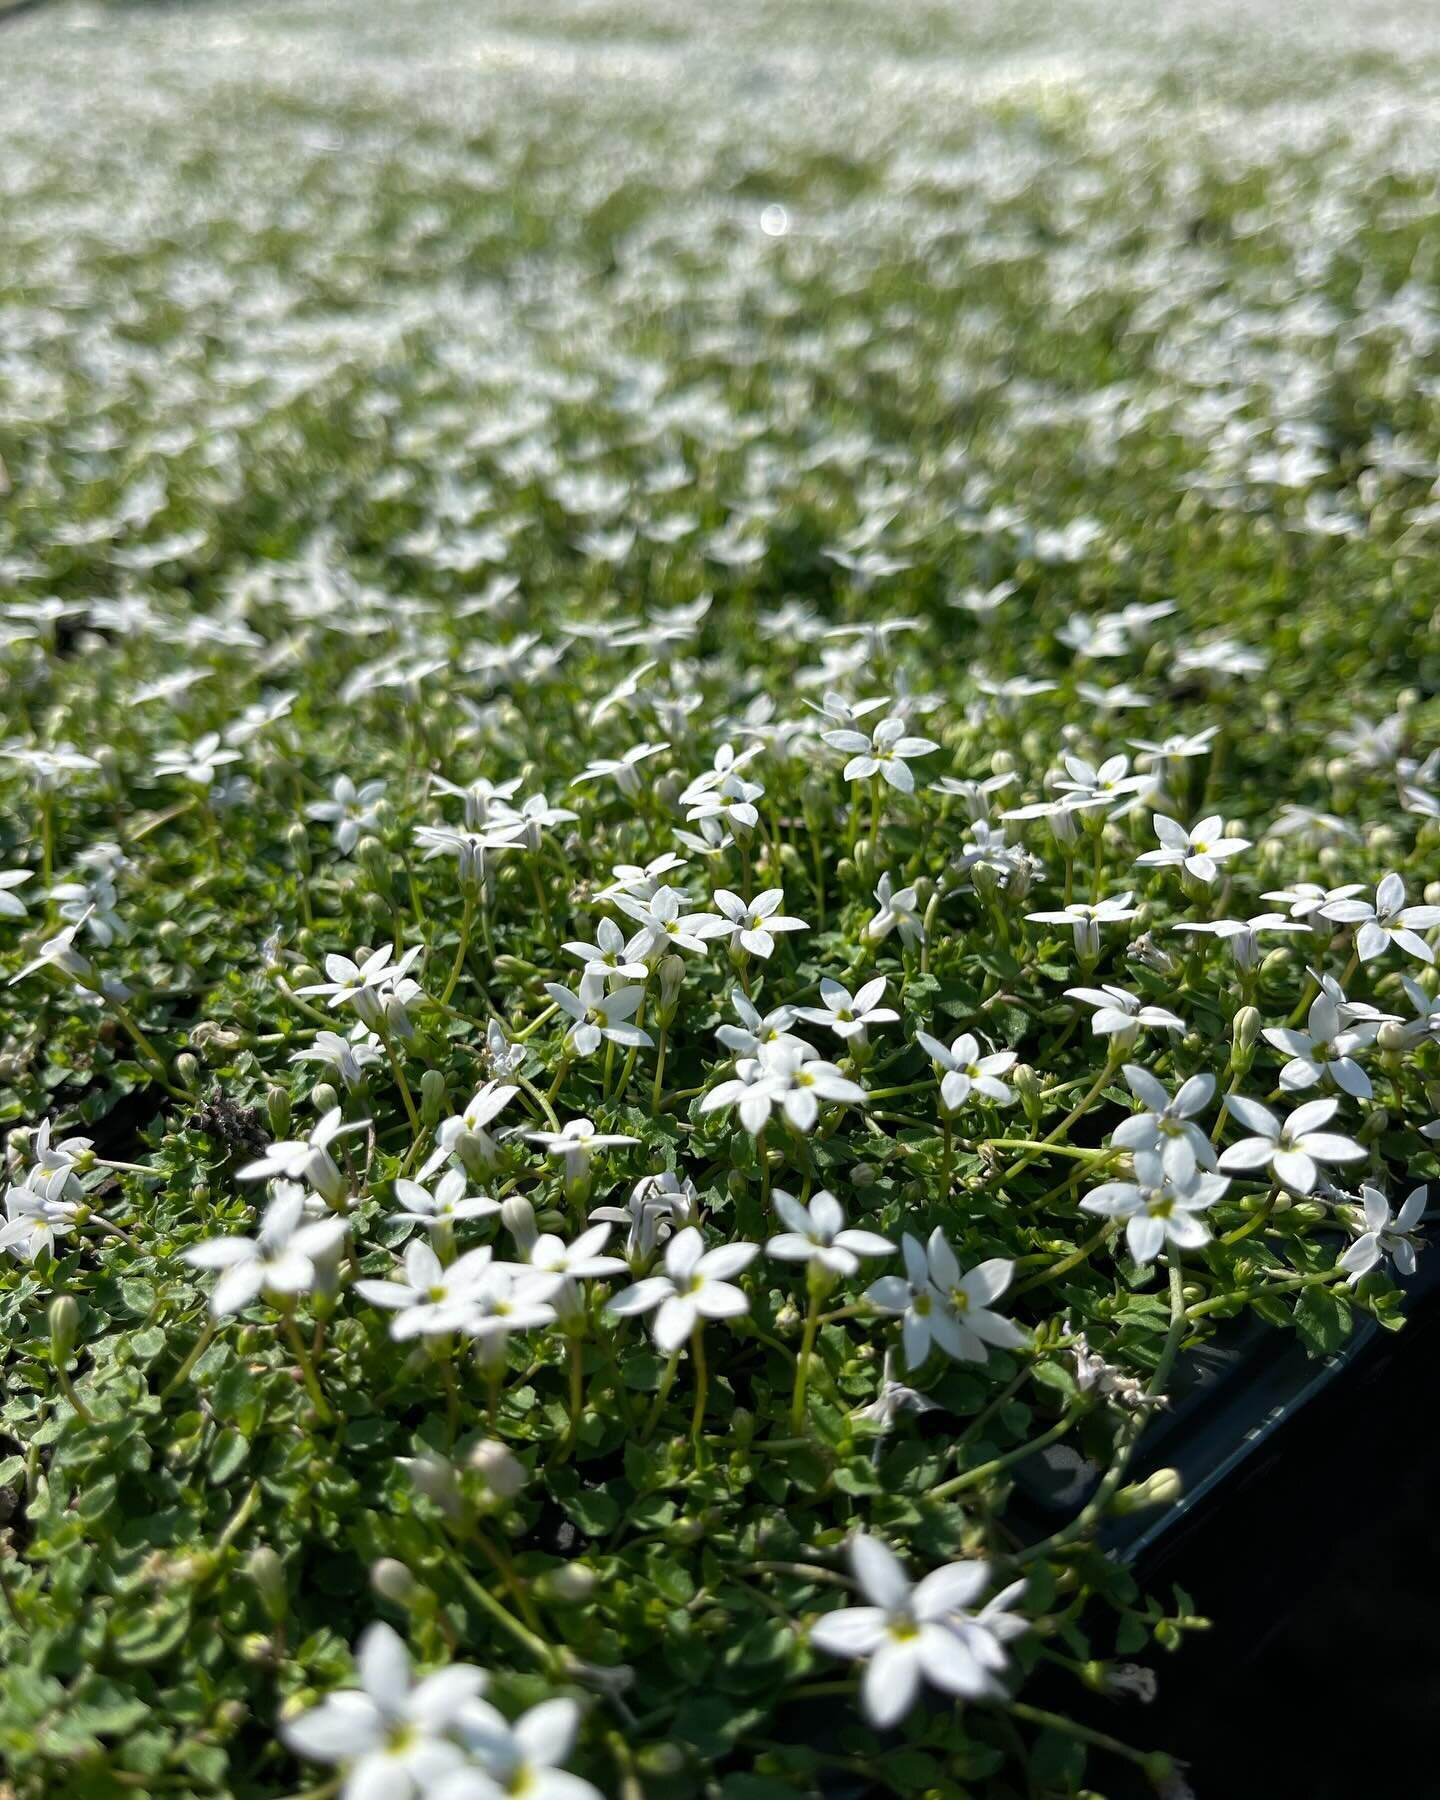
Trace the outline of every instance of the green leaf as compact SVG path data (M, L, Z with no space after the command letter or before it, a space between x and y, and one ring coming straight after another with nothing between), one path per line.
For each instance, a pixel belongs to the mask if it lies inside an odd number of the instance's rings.
M130 1733L149 1716L150 1708L133 1690L120 1682L88 1673L72 1689L66 1711L68 1718L82 1720L86 1735L116 1736Z
M677 1710L673 1728L676 1739L691 1746L704 1760L713 1761L726 1754L754 1717L748 1709L718 1695L707 1695L686 1700Z
M132 1360L145 1367L149 1366L163 1354L169 1342L168 1334L159 1326L151 1326L132 1335L128 1341L129 1354Z
M1249 1305L1256 1314L1270 1324L1280 1326L1289 1326L1292 1322L1291 1309L1278 1294L1261 1293L1252 1298Z
M582 1490L561 1499L560 1503L567 1514L588 1537L597 1538L607 1536L620 1521L620 1507L616 1500L602 1490Z
M121 1662L133 1665L153 1665L163 1661L174 1653L185 1639L190 1628L191 1609L188 1595L171 1595L157 1598L143 1611L126 1622L113 1633L111 1640L112 1651Z
M113 1474L109 1474L89 1483L81 1492L76 1502L75 1509L79 1516L88 1524L98 1523L114 1504L117 1491L117 1477Z
M733 1773L722 1778L719 1791L725 1800L794 1800L799 1789L787 1782L768 1776L745 1773Z
M208 1459L209 1480L216 1485L225 1485L242 1469L249 1455L250 1447L248 1439L240 1432L230 1427L218 1434Z
M1071 1791L1083 1780L1086 1758L1084 1746L1071 1737L1048 1727L1042 1729L1035 1740L1029 1762L1029 1771L1032 1783L1053 1785L1064 1791Z
M1037 1361L1032 1368L1033 1377L1039 1384L1052 1388L1070 1398L1077 1393L1075 1378L1071 1369L1055 1359L1045 1358Z
M1295 1307L1294 1318L1295 1327L1309 1355L1316 1358L1335 1354L1349 1334L1352 1322L1350 1306L1331 1290L1316 1286L1305 1289Z
M834 1485L842 1492L858 1498L885 1492L884 1484L877 1478L875 1470L866 1458L855 1458L834 1470Z

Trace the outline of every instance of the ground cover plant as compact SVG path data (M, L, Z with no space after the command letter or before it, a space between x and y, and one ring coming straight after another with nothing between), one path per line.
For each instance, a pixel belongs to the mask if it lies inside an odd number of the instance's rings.
M1188 1789L1143 1712L1206 1597L1144 1592L1099 1543L1109 1518L1177 1499L1173 1478L1132 1479L1136 1447L1185 1351L1249 1311L1325 1356L1364 1313L1398 1329L1435 1170L1440 707L1436 703L1435 63L1422 24L1228 11L1174 29L973 9L594 7L384 7L41 8L6 28L0 210L0 1078L8 1177L0 1239L0 1786L8 1796L344 1794L350 1800L1104 1792L1121 1767L1174 1800ZM1022 1533L1010 1504L1016 1469L1062 1441L1096 1458L1099 1488L1049 1537Z

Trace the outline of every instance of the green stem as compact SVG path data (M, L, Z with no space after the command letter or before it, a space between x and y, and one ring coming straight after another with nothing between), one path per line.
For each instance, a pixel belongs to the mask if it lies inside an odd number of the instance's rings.
M1040 1273L1011 1290L1012 1299L1033 1289L1050 1283L1086 1261L1094 1251L1111 1235L1115 1228L1114 1221L1107 1221L1103 1226L1073 1252Z
M562 1659L559 1653L513 1615L474 1577L461 1559L451 1551L449 1557L451 1566L472 1598L483 1608L492 1619L544 1667L554 1675L562 1673Z
M440 1358L442 1377L446 1392L447 1414L447 1449L452 1449L459 1434L461 1423L460 1396L452 1356L447 1342L447 1346Z
M47 893L53 879L54 865L54 839L53 798L48 791L42 790L40 801L42 832L42 865L41 874Z
M558 942L547 894L540 877L537 863L532 859L529 864L531 879L543 920L546 937L553 949Z
M111 1001L112 1008L118 1020L151 1066L152 1072L165 1089L177 1098L188 1099L189 1095L170 1082L166 1063L124 1005L117 1001Z
M1092 1747L1103 1750L1142 1767L1148 1766L1149 1754L1097 1730L1080 1724L1061 1715L1019 1701L1009 1701L1006 1708L1013 1716L1040 1727L1067 1735Z
M631 1047L623 1067L618 1098L622 1099L628 1093L631 1079L641 1047L637 1045ZM634 1022L639 1027L644 1027L651 997L646 993L642 992Z
M667 1027L662 1025L659 1030L657 1045L657 1060L652 1088L651 1103L652 1118L660 1113L662 1087L668 1036Z
M821 1301L821 1284L812 1278L809 1283L809 1297L800 1350L797 1358L791 1408L791 1427L798 1433L802 1431L805 1419L805 1404L809 1367L819 1326L819 1313Z
M473 1527L469 1537L500 1577L526 1624L537 1637L543 1637L543 1623L522 1579L507 1554L483 1532Z
M441 1005L448 1005L457 984L469 946L474 910L474 896L473 885L466 883L462 916L456 952L440 1001Z
M1232 1245L1262 1229L1269 1220L1279 1193L1279 1182L1274 1182L1271 1187L1262 1205L1253 1216L1240 1226L1222 1236L1220 1242L1225 1245Z
M553 1103L563 1083L571 1065L571 1058L568 1052L562 1052L561 1059L551 1086L545 1097L546 1103Z
M1092 1498L1069 1525L1025 1551L1018 1560L1023 1564L1046 1557L1058 1549L1087 1536L1098 1523L1123 1480L1137 1445L1149 1407L1142 1406L1124 1422L1117 1435L1111 1461ZM1151 1403L1162 1394L1187 1324L1180 1258L1172 1247L1169 1257L1170 1324L1157 1365L1145 1389L1144 1400Z
M1234 1067L1231 1078L1220 1098L1220 1103L1210 1136L1211 1143L1217 1145L1227 1119L1231 1116L1226 1109L1225 1102L1236 1090L1242 1078L1241 1070Z
M315 1022L317 1026L327 1030L333 1029L334 1023L333 1017L321 1011L291 989L283 977L277 977L275 984L277 988L287 1001L298 1009L301 1013Z
M165 1400L187 1379L198 1361L212 1341L218 1328L217 1322L212 1319L207 1321L196 1341L180 1367L161 1391L160 1399Z
M1093 1175L1125 1153L1121 1147L1104 1148L1087 1163L1077 1164L1065 1178L1036 1200L1023 1203L1023 1209L1027 1212L1038 1212L1043 1210L1069 1189L1073 1188L1087 1173Z
M922 1080L891 1087L868 1090L868 1102L873 1102L902 1096L917 1092L934 1089L935 1084L932 1077Z
M314 1365L291 1313L283 1314L283 1328L301 1371L305 1386L323 1425L334 1423L334 1415L323 1393Z
M562 1462L567 1459L578 1440L584 1405L583 1350L581 1339L576 1336L570 1336L568 1345L569 1428L559 1456Z
M859 781L854 781L851 787L851 802L849 810L850 820L846 855L853 860L859 833L862 788Z
M1052 1144L1045 1140L1029 1138L998 1138L985 1140L985 1147L992 1149L1022 1149L1081 1160L1099 1159L1111 1153L1108 1146L1073 1146L1061 1144Z
M1189 1322L1240 1303L1244 1303L1263 1294L1299 1289L1322 1284L1342 1285L1345 1279L1344 1273L1331 1269L1300 1276L1286 1278L1239 1290L1232 1290L1196 1303L1187 1309L1185 1316Z
M680 1353L678 1349L671 1354L662 1376L651 1410L641 1434L640 1443L648 1443L658 1422L676 1377Z
M521 1030L513 1034L511 1041L517 1043L524 1042L538 1030L544 1026L559 1009L557 1004L552 1002L544 1008L533 1021Z
M558 1120L547 1096L541 1094L537 1088L522 1074L515 1070L510 1077L540 1108L545 1117L550 1130L558 1134L560 1128Z
M861 1301L837 1308L821 1315L819 1323L823 1325L868 1313L872 1310L868 1302Z
M696 1391L691 1428L691 1435L698 1449L701 1443L704 1416L708 1393L708 1370L703 1341L703 1323L696 1322L691 1339L691 1349L695 1367Z
M1113 1078L1120 1065L1123 1052L1112 1050L1096 1080L1072 1109L1035 1149L1020 1158L1001 1174L998 1180L1004 1182L1011 1179L1037 1157L1042 1150L1051 1150L1069 1131Z
M256 1481L250 1485L234 1513L224 1526L217 1542L217 1547L222 1550L228 1549L234 1544L260 1504L262 1492L260 1483Z
M92 1225L128 1244L133 1249L138 1249L137 1240L128 1232L103 1215L92 1211L84 1222L88 1226Z
M1081 1409L1071 1407L1050 1428L1025 1444L960 1474L930 1491L928 1498L933 1501L944 1500L978 1485L1049 1446L1067 1433L1079 1418Z
M57 1381L65 1397L75 1412L85 1424L92 1425L96 1422L94 1415L89 1408L79 1397L74 1387L69 1374L62 1360L57 1357L53 1365Z
M418 1135L422 1128L404 1072L389 1033L377 1025L376 1029L385 1050L401 1096L412 1132Z

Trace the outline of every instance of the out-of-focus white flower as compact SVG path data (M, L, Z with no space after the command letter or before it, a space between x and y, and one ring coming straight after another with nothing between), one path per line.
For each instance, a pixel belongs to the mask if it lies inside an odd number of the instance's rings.
M341 854L348 856L355 847L363 833L375 829L387 783L382 779L369 780L358 787L348 775L342 774L335 779L328 799L310 803L306 808L306 816L318 822L332 824L335 845Z
M466 1755L449 1736L467 1702L476 1701L489 1681L483 1670L455 1663L415 1682L405 1644L387 1624L371 1625L359 1641L356 1658L361 1687L334 1691L309 1710L280 1724L280 1736L297 1755L346 1769L344 1793L360 1800L430 1800L445 1774L463 1769Z
M581 1710L573 1700L561 1698L539 1702L512 1724L487 1702L477 1697L464 1706L458 1721L460 1739L472 1761L472 1767L444 1776L426 1800L504 1800L508 1796L525 1796L525 1800L602 1800L601 1792L588 1782L561 1767L572 1751L579 1726Z
M14 890L33 878L33 872L27 869L16 869L0 872L0 917L18 918L26 915L26 905Z
M282 1302L311 1289L317 1280L316 1262L336 1255L343 1241L347 1225L339 1218L305 1221L303 1189L287 1183L277 1192L264 1213L255 1239L237 1235L201 1241L181 1251L182 1259L197 1268L222 1271L211 1293L210 1309L217 1318L240 1310L264 1293Z

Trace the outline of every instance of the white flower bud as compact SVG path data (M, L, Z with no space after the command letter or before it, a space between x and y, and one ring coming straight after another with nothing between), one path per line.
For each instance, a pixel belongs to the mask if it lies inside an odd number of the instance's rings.
M464 1510L455 1470L446 1459L431 1451L425 1451L416 1457L398 1459L418 1491L442 1510L448 1517L459 1518Z
M371 1584L377 1594L398 1606L411 1608L424 1590L404 1564L393 1558L381 1558L374 1563L370 1571Z
M662 1022L668 1023L673 1016L686 971L683 959L675 955L668 955L661 958L657 968L660 986L660 1015Z
M514 1240L522 1256L528 1259L538 1236L538 1229L533 1208L529 1200L521 1196L510 1196L501 1203L500 1212L501 1222Z
M511 1499L522 1490L527 1478L524 1466L504 1445L495 1440L483 1440L474 1447L467 1460L468 1467L479 1474L490 1492L500 1499Z
M1155 1507L1174 1505L1182 1496L1184 1491L1182 1479L1178 1470L1167 1467L1156 1471L1145 1480L1122 1487L1112 1498L1108 1510L1115 1515L1123 1515Z
M537 1597L548 1604L571 1605L583 1605L592 1597L600 1580L595 1570L583 1562L571 1562L544 1571L537 1577L534 1585Z

